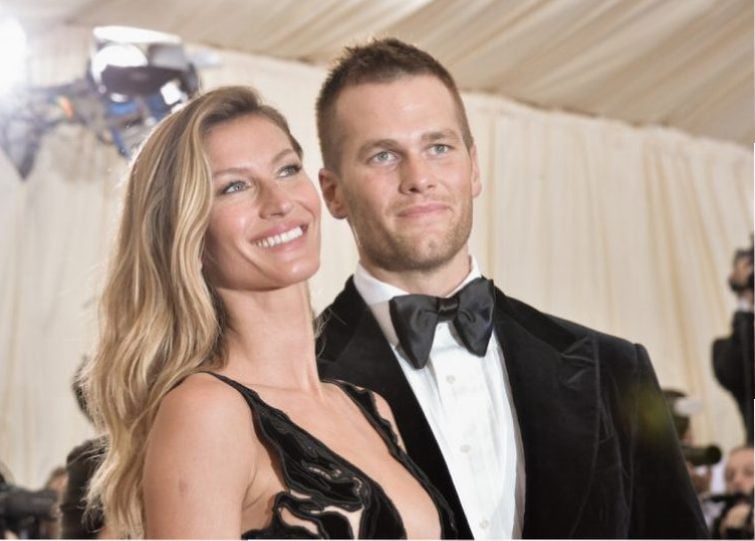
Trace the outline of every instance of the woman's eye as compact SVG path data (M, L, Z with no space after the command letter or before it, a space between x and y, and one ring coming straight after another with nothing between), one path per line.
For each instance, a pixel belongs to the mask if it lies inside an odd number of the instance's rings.
M245 181L239 180L231 182L224 187L221 194L228 194L242 191L246 189L247 185Z
M371 163L382 164L391 163L397 159L394 153L389 151L381 151L370 158Z
M301 171L302 167L300 164L291 164L287 165L280 169L279 173L279 177L290 177L295 175Z

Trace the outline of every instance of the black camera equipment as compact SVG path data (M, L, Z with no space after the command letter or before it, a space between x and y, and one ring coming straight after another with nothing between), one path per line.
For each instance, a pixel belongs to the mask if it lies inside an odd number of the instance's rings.
M741 492L733 493L711 494L703 499L716 503L723 504L718 515L714 521L712 531L714 538L733 539L753 539L753 491L748 494L740 493ZM743 528L725 528L725 531L718 531L723 520L733 507L743 503L749 505L749 513L745 520Z
M685 460L694 466L711 465L718 463L722 457L721 449L717 446L713 445L697 447L693 446L682 445L682 450Z
M721 502L726 503L728 507L730 507L741 502L753 504L753 494L748 495L738 492L734 493L728 493L710 494L704 498L710 501L719 503Z
M55 519L56 513L57 493L52 490L31 491L2 482L0 482L0 534L6 531L10 531L20 539L31 539L40 538L40 521Z

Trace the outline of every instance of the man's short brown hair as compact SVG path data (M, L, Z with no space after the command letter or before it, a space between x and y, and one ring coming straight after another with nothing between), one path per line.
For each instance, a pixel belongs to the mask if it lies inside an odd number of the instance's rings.
M456 103L458 116L465 144L469 149L473 142L463 103L453 77L433 56L413 46L394 38L386 38L372 41L366 44L347 48L329 74L320 91L316 104L318 133L323 160L325 167L336 171L339 164L338 141L335 124L335 105L340 94L346 87L369 83L389 83L406 76L427 75L437 77L448 89Z

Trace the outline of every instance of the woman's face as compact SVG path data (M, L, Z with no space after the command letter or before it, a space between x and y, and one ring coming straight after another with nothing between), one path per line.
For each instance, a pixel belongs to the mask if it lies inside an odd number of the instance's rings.
M204 267L207 277L216 288L239 290L268 290L280 288L309 279L319 266L319 241L320 201L317 193L302 167L301 161L284 131L262 115L248 115L213 127L205 138L205 148L212 172L213 204L205 240Z

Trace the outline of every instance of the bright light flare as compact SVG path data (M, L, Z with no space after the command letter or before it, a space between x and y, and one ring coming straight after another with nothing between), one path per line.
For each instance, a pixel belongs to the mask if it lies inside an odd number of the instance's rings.
M4 51L0 56L0 93L6 93L19 83L24 79L27 55L27 44L26 35L20 23L15 19L8 17L2 17L0 20L0 51Z
M169 106L173 106L185 100L186 97L179 87L178 84L172 81L168 81L160 90L160 92L165 103Z
M107 45L96 52L91 63L91 70L95 80L100 81L102 72L109 65L121 67L133 67L146 66L148 63L146 56L137 46L130 44L114 44Z

